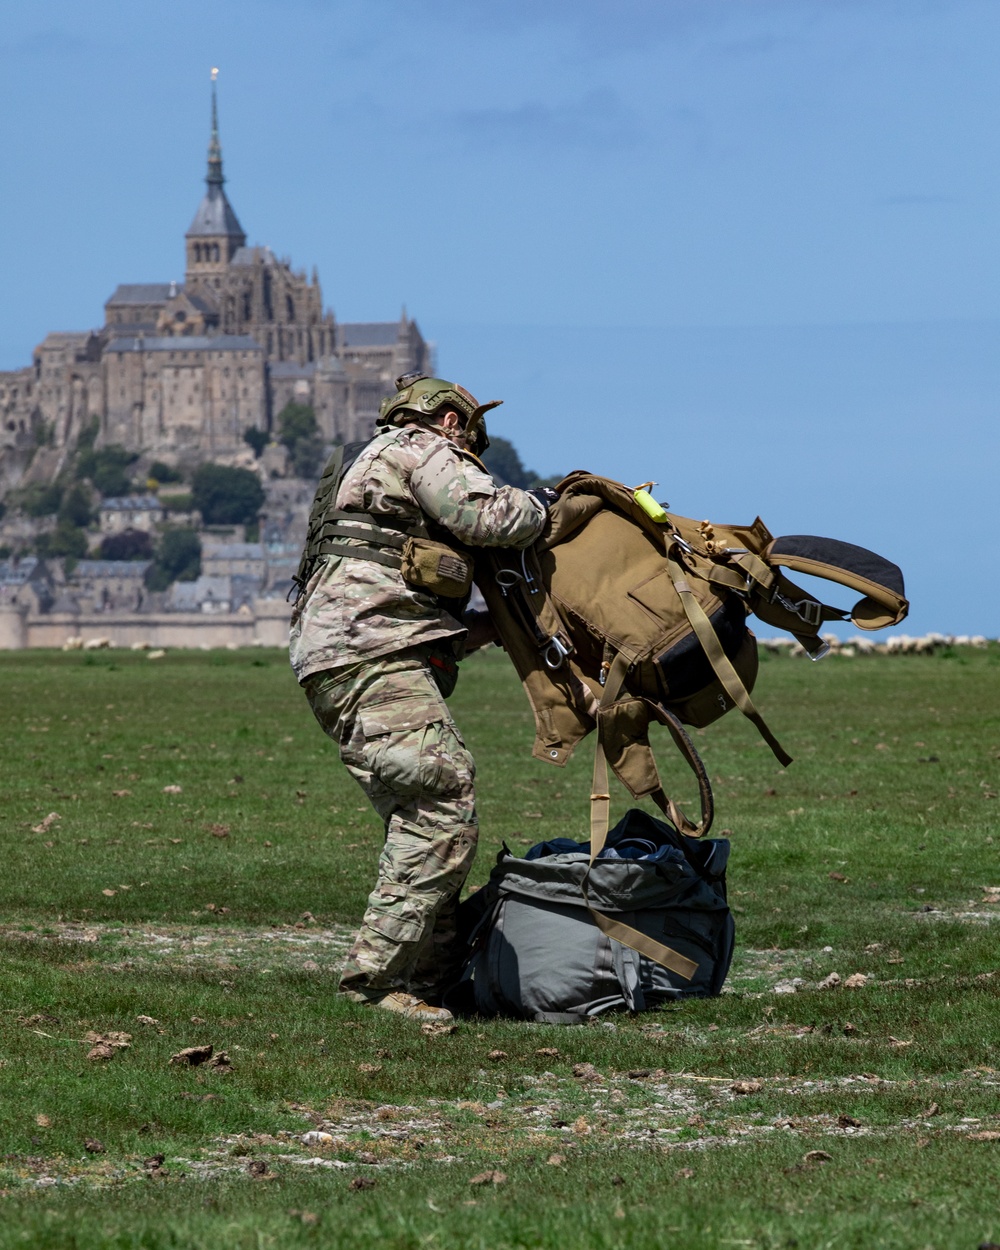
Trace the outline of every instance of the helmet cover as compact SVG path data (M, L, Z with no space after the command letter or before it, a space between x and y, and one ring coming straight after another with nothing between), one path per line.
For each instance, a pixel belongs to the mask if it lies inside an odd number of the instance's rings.
M497 400L482 405L464 388L452 382L418 373L407 373L396 379L397 392L385 398L380 405L376 426L381 428L415 419L430 417L442 409L453 409L464 419L463 427L471 450L478 456L490 446L483 417L485 412L501 403Z

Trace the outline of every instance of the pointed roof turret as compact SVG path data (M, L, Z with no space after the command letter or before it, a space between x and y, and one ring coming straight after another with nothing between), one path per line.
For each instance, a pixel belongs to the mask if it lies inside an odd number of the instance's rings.
M238 247L245 245L246 237L223 189L222 151L219 138L216 84L218 69L212 68L211 126L206 179L206 192L186 235L187 239L211 237L217 239L225 238L231 241L230 254Z

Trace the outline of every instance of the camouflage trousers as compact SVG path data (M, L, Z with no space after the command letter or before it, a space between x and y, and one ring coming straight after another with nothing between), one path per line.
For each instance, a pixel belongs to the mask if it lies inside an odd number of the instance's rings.
M319 725L339 744L341 759L362 788L385 825L385 841L378 865L378 877L346 964L340 989L370 998L400 987L418 991L443 981L459 959L455 923L458 896L474 858L478 834L474 792L475 767L436 683L426 649L414 650L312 675L303 686Z

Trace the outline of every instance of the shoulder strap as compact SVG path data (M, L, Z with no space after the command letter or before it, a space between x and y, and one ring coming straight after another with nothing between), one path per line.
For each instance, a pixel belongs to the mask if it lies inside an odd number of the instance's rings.
M763 553L765 560L774 565L782 565L799 572L825 578L860 592L864 596L855 606L850 615L855 625L863 629L872 630L899 623L907 614L909 605L905 595L903 576L898 566L868 549L840 541L811 535L789 535L773 539Z

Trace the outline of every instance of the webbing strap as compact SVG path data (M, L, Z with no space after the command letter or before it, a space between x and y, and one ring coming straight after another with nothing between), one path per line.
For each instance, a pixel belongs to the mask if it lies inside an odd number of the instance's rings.
M709 582L740 594L746 594L748 581L747 576L734 569L722 564L711 563L706 561L707 567L703 574Z
M773 568L753 552L748 551L743 553L730 555L729 558L732 563L743 569L747 576L765 591L770 590L775 580L776 572Z
M535 548L530 548L521 553L521 569L505 567L494 571L494 578L513 607L517 604L517 610L533 636L535 643L546 658L545 663L553 669L562 667L563 660L573 653L574 649L567 630L545 586ZM555 662L550 663L547 657L552 653L553 644L557 644ZM498 579L501 572L508 578L506 584Z
M296 593L296 605L304 593L306 585L313 573L317 556L316 545L322 523L340 480L344 458L344 445L335 447L329 458L317 487L308 520L306 540L297 571L292 578L292 586L288 594Z
M610 822L610 797L606 751L598 731L591 794L591 864L604 846ZM619 694L629 667L628 662L622 654L617 653L606 678L598 710L609 707Z
M822 622L848 619L848 614L812 598L792 582L777 568L773 567L751 551L729 557L732 563L742 569L751 582L756 584L764 602L751 597L751 608L757 616L791 632L809 654L816 658L818 653L825 653L825 644L817 632ZM768 609L776 604L779 610L778 614ZM800 629L790 618L798 618ZM710 574L710 580L716 580L714 574Z
M780 763L787 767L792 761L771 732L753 703L749 693L725 651L707 615L691 589L684 567L672 556L668 555L667 562L669 572L688 619L716 676L735 705L756 727Z
M583 895L589 912L600 931L610 938L636 951L688 981L692 980L699 965L673 949L643 933L594 909L589 903L585 878L583 889Z
M699 787L701 822L694 826L686 815L673 800L667 797L662 788L651 796L681 833L694 837L703 836L710 829L714 816L714 799L707 771L694 745L677 716L661 704L650 703L660 724L665 725L672 737L676 746L694 774Z
M706 769L692 742L677 717L662 705L644 700L660 724L666 726L681 754L693 772L699 787L701 819L698 824L693 823L679 805L664 792L662 785L649 796L680 832L690 837L701 837L710 829L714 816L714 798ZM601 727L599 721L591 797L591 845L599 844L598 855L603 847L608 832L610 797L608 790L607 754L601 736Z
M342 558L353 558L378 563L397 570L402 568L402 559L398 555L372 547L361 545L351 545L347 543L331 540L319 543L316 549L318 555L335 555Z
M323 527L319 535L320 541L336 536L359 539L378 544L376 545L402 549L408 540L404 534L396 534L378 527L362 524L351 526L345 524L327 523Z
M330 509L325 514L324 521L332 522L343 521L360 522L380 530L399 531L416 534L423 537L427 537L427 528L421 519L392 514L372 514L361 511L355 511L343 509Z
M604 847L609 826L610 800L606 754L598 733L591 798L591 844L590 861L582 885L582 895L588 911L599 930L607 936L634 950L690 982L699 966L671 948L621 921L616 920L592 907L589 900L589 878L595 862ZM605 683L600 707L610 707L620 691L629 667L628 661L619 652L613 661Z

